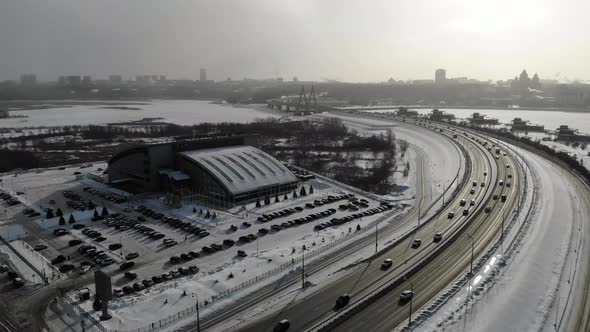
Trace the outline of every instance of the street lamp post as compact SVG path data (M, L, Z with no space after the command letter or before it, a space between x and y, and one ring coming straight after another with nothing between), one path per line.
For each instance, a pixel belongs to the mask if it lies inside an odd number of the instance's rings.
M375 253L379 252L378 251L378 223L376 223L375 226Z
M305 267L304 263L305 253L305 247L303 247L302 250L302 270L301 268L302 273L301 278L302 276L302 289L306 288L305 287L305 273L304 271Z
M196 297L196 302L195 304L197 316L197 332L200 332L200 319L198 295L199 294L193 293L193 297Z

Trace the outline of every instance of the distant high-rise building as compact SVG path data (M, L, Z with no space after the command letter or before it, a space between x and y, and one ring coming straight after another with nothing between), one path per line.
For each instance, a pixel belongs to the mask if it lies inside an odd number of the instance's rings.
M109 82L114 84L118 84L122 83L122 76L120 75L109 75Z
M444 69L437 69L435 72L435 83L437 84L441 84L445 82L446 80L446 70Z
M72 86L78 86L80 85L82 81L82 77L78 75L69 75L71 76L66 76L66 81L67 85Z
M36 84L36 75L34 74L24 74L20 76L20 80L21 84L26 85L32 85Z
M207 73L205 68L201 68L200 71L200 81L203 82L207 80Z

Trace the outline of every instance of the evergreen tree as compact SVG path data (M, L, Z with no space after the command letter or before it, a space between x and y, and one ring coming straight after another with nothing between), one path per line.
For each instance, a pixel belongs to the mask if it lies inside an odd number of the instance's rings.
M62 214L59 218L59 225L61 225L61 226L65 225L65 220Z
M105 208L107 207L103 207L101 214L104 218L105 217L109 215L109 213L107 209Z
M307 194L304 186L302 186L300 192L300 196L306 196L306 194Z
M73 215L74 214L71 214L68 221L69 224L74 224L76 221Z
M199 215L200 217L203 213L203 211L201 208L199 211Z
M296 189L295 191L294 189L292 197L295 198L297 198L298 197Z
M269 196L266 196L264 201L265 205L269 205L270 204L270 200Z
M56 216L62 217L63 216L63 212L62 212L61 208L58 208L56 212Z
M256 205L257 208L260 208L261 206L260 198L257 198Z
M204 218L210 218L211 215L209 210L207 210L205 215Z
M278 195L275 195L274 203L278 203L279 201L279 199Z
M98 220L100 216L97 210L95 209L94 211L92 220L94 221Z
M197 212L196 207L193 207L193 211L192 209L193 214L196 214Z
M215 212L214 212L211 217L212 220L215 220L217 217Z
M49 219L54 218L54 216L53 209L48 209L47 211L46 218Z
M310 184L309 190L309 194L313 194L314 192L313 188Z
M283 198L283 200L287 200L288 198L287 194L285 194Z

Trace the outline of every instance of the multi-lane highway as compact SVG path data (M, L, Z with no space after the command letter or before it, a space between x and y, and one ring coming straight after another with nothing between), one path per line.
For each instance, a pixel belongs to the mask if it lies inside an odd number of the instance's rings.
M355 270L329 286L320 289L316 292L284 308L279 312L255 323L242 330L251 331L269 331L280 319L289 319L294 330L303 330L330 316L336 300L341 294L350 294L353 301L372 291L375 286L403 273L442 243L433 243L434 234L442 232L444 238L455 232L468 221L473 225L480 225L484 219L497 217L501 212L497 204L508 205L513 201L513 197L508 197L507 203L498 203L499 199L494 201L492 191L499 193L505 188L496 189L498 179L506 180L506 157L502 156L498 160L479 143L464 137L460 139L472 159L472 168L468 183L453 202L433 220L412 236L381 253L368 262L358 265ZM479 232L474 228L470 228L477 250L481 250L486 243L478 237L479 233L486 233L483 229ZM388 258L392 259L395 265L387 271L381 271L381 263ZM345 330L353 330L367 325L367 321L375 322L373 317L366 320L362 319L358 326L353 324ZM451 270L456 273L446 273L450 276L456 277L457 267L464 268L464 262L459 259L459 263L449 264L456 268ZM416 296L417 303L428 300L428 291ZM411 248L411 243L416 238L422 239L422 245L417 249ZM390 318L391 312L387 310L370 310L374 313L381 312ZM489 204L492 208L491 213L485 214L482 209ZM460 201L463 197L467 201L466 206L460 206ZM511 186L511 192L517 193L518 186ZM463 209L470 209L467 216L462 215ZM448 212L454 212L455 217L448 219ZM419 288L420 281L418 277L413 283ZM443 279L434 284L444 287ZM394 325L396 320L392 319L387 326ZM472 198L475 202L475 206L469 206ZM431 286L432 292L441 289ZM478 209L482 210L482 214L474 214ZM446 269L442 268L439 272L443 273ZM469 194L473 188L475 193ZM476 181L476 187L471 184ZM359 317L366 316L364 312ZM519 180L515 177L513 182ZM481 187L483 181L485 186Z

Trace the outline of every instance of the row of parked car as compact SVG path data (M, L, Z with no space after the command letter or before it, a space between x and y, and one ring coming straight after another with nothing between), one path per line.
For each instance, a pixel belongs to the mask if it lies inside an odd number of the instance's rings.
M187 267L181 267L160 275L154 276L150 279L145 279L140 282L125 286L119 289L113 289L113 295L117 297L121 297L125 295L129 295L143 290L152 286L155 284L161 283L165 281L176 279L186 275L195 274L199 272L199 268L194 265ZM137 278L137 274L133 272L126 272L125 275L126 278L132 280Z
M121 232L129 230L134 230L142 234L151 239L156 240L163 239L163 245L170 247L175 245L178 243L176 240L169 238L165 238L165 234L153 229L138 222L127 216L119 214L113 214L106 218L104 222L107 226L112 227Z
M23 211L23 214L29 217L37 217L41 216L41 213L38 212L31 208L28 208Z
M322 230L331 226L341 225L354 220L362 218L362 217L369 216L389 210L393 209L395 205L389 204L391 203L382 202L380 206L362 212L358 212L341 218L334 218L327 222L319 224L314 227L315 230Z
M125 202L127 200L124 197L110 193L109 192L89 187L84 187L83 190L84 191L100 197L109 201L120 204Z
M321 199L317 199L312 203L306 203L303 207L299 206L293 208L289 208L260 216L256 219L260 222L266 222L271 221L275 219L288 216L297 212L301 212L306 208L310 209L341 200L353 198L355 194L343 194L341 195L335 195L337 196L330 195L325 198Z
M14 206L20 204L20 201L7 192L1 189L0 190L0 198L5 201L7 205L12 206Z
M4 273L5 271L7 274L8 278L12 280L13 286L17 288L21 287L25 284L22 278L20 278L17 272L11 270L7 265L3 264L4 265L0 265L0 272Z
M93 209L96 208L96 204L91 200L75 192L68 190L62 192L64 197L68 198L66 205L72 208L82 211L89 209Z

